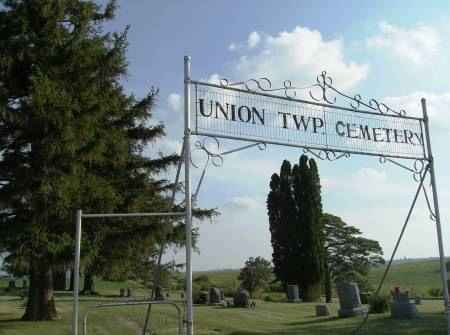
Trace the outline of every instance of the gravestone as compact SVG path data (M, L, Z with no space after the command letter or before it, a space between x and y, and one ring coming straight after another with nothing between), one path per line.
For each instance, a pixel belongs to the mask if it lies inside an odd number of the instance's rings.
M316 317L330 316L330 312L328 306L324 304L320 304L322 305L316 305L315 307L316 313Z
M132 292L131 288L127 288L126 292L126 296L128 297L132 297Z
M12 279L8 281L8 286L7 291L12 291L16 289L16 283L14 279Z
M291 302L297 302L300 300L299 297L299 289L297 285L288 285L287 287L287 291L288 301Z
M124 288L120 288L120 297L125 297L125 289Z
M22 282L22 287L23 289L27 289L28 287L28 283L27 279L23 279Z
M248 291L243 289L240 289L235 295L233 301L235 307L249 307L250 296Z
M360 315L367 313L367 309L363 307L361 303L359 289L357 284L353 282L342 282L337 284L337 292L339 300L340 308L338 312L339 317L350 317Z
M401 292L399 288L395 288L391 293L393 299L390 305L391 317L397 319L411 319L417 317L417 308L415 303L410 302L409 291Z
M220 289L215 287L211 287L209 290L209 296L208 298L209 304L220 304L223 300L223 291Z

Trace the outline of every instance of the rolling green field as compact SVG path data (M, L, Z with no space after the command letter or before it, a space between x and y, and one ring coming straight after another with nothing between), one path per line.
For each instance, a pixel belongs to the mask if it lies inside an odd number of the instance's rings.
M387 292L393 288L398 286L405 290L409 290L414 294L424 297L429 297L428 289L433 288L442 288L440 273L439 260L434 259L428 260L417 260L399 261L394 263L389 273L383 286L384 292ZM239 274L239 270L226 270L222 271L208 271L195 273L194 277L205 273L210 278L211 282L219 287L227 287L235 283ZM371 270L369 276L369 280L373 287L377 286L386 267L382 266Z
M269 334L302 335L335 334L340 335L352 333L362 318L336 319L338 304L330 304L331 317L315 318L314 304L301 303L267 302L258 299L256 309L229 308L214 306L195 306L195 324L196 334L258 335ZM19 321L23 312L24 300L16 296L8 295L4 290L8 282L2 280L0 284L0 335L69 335L72 306L70 292L57 292L57 308L61 319L56 321L31 323ZM426 301L418 307L420 315L418 319L406 321L393 320L386 314L371 316L361 334L392 334L421 334L443 335L447 333L442 301ZM96 309L89 313L88 335L139 335L143 324L145 310L144 306ZM438 261L433 260L396 263L387 281L385 288L389 289L397 285L407 289L414 289L415 293L425 295L429 288L440 286ZM81 315L96 304L121 300L118 298L119 288L130 287L138 297L144 297L149 292L137 282L110 282L98 281L96 285L101 296L93 297L83 297L81 304ZM152 315L153 334L176 334L177 326L176 310L169 306L155 306ZM228 270L196 273L193 278L202 274L207 274L213 284L222 287L236 286L238 271ZM374 285L379 279L383 269L379 268L372 271L371 278ZM171 298L177 299L179 295L173 294Z

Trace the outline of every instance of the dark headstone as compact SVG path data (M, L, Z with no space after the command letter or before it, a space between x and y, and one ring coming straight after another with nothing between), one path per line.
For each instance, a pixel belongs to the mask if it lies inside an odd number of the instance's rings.
M8 283L8 290L12 290L16 289L16 284L15 280L11 279L13 280L9 280Z
M208 304L208 300L209 296L208 291L201 291L199 295L198 302L196 303L201 304Z
M328 306L324 304L320 304L322 305L317 305L315 306L316 314L317 317L329 316L330 314L330 312Z
M23 289L27 289L28 287L28 283L27 279L23 279L22 282L22 287Z
M287 287L287 291L288 301L291 302L295 302L299 301L299 289L297 285L288 285Z
M209 300L208 298L209 304L220 304L222 300L223 294L220 289L215 287L211 287L209 290Z
M120 288L120 297L125 297L125 289L124 288Z
M128 297L132 297L132 292L131 288L127 288L126 295Z
M353 316L362 315L368 311L362 306L360 296L359 289L357 284L352 282L348 283L346 282L342 282L337 284L337 292L339 300L340 308L338 312L339 317L349 317Z
M248 291L243 289L240 289L235 295L233 301L235 307L249 307L250 300L250 296Z

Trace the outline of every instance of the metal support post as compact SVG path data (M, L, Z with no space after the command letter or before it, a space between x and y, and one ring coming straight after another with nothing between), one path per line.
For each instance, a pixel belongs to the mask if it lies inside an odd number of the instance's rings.
M431 143L429 127L429 122L427 112L426 101L424 97L421 100L423 115L425 130L426 141L428 157L430 166L430 174L433 198L434 207L434 211L438 241L440 264L441 276L443 291L446 312L447 322L448 327L447 334L450 335L450 306L449 299L448 282L448 278L446 266L441 224L436 181L435 173L434 162L431 146Z
M77 210L76 213L76 219L75 217L76 223L75 248L75 252L73 274L74 278L73 297L73 312L72 329L73 335L78 335L78 329L79 307L79 284L80 262L81 235L82 215L82 210Z
M192 266L191 262L192 248L192 210L191 187L190 164L191 160L190 131L191 133L190 116L191 101L190 90L190 81L191 77L190 70L191 60L189 56L185 56L184 59L184 151L185 173L185 221L186 243L186 335L193 335L193 312L192 289Z

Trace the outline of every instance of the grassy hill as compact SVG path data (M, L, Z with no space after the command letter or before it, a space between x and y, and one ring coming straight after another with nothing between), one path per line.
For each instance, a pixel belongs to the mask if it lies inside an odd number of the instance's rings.
M429 297L428 290L432 288L441 288L440 269L438 259L412 259L394 262L384 284L383 289L386 292L395 287L399 287L409 290L418 295ZM210 271L198 272L194 274L194 278L200 275L207 275L212 283L220 287L227 287L234 284L238 281L239 270L219 270L217 271ZM385 266L373 268L369 275L369 281L376 288L383 274Z

